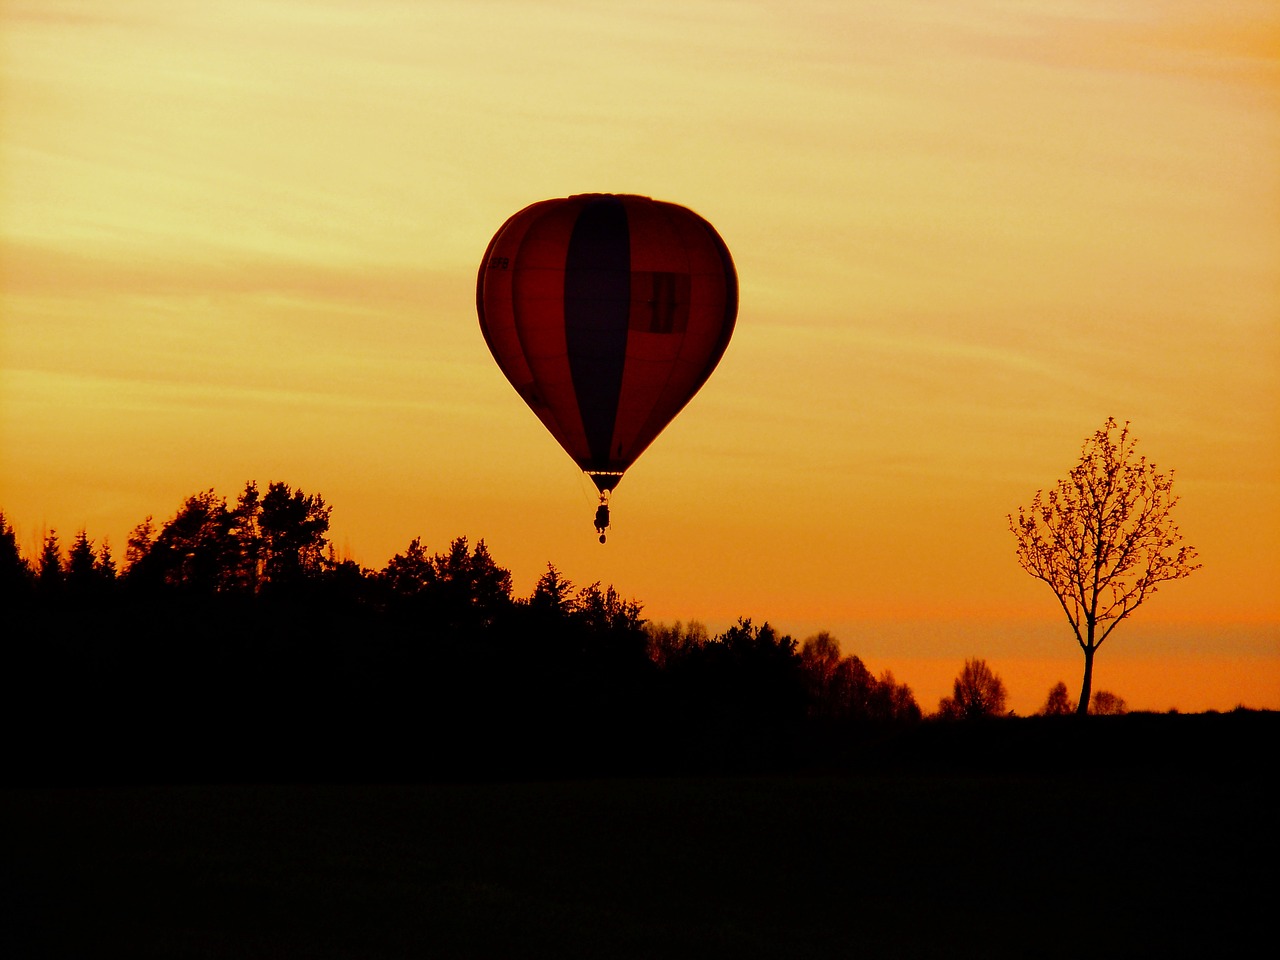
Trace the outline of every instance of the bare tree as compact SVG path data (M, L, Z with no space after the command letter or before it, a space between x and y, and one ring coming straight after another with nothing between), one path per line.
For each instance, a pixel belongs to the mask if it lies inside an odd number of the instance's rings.
M874 707L878 718L899 721L915 722L921 720L922 712L910 687L904 683L899 684L890 670L884 670L877 681L874 702Z
M1136 440L1130 436L1128 421L1121 429L1112 417L1084 443L1079 464L1047 494L1037 490L1030 505L1007 517L1017 542L1016 556L1023 569L1051 587L1068 619L1086 659L1077 715L1088 713L1095 652L1117 626L1155 592L1161 583L1186 577L1199 567L1194 547L1180 546L1182 537L1170 514L1179 499L1172 494L1173 472L1163 473L1136 452Z
M976 719L1006 715L1007 692L1002 680L988 665L983 658L966 659L961 672L953 682L953 695L940 699L938 715L945 719Z
M1124 699L1118 695L1106 690L1100 690L1093 693L1090 713L1097 715L1121 715L1127 713L1127 705Z
M1075 703L1071 699L1067 688L1064 682L1058 681L1050 690L1045 704L1038 713L1044 716L1060 716L1074 714L1076 707Z
M804 677L810 714L822 717L833 717L842 713L837 692L837 672L842 659L839 641L826 630L804 640L800 651L802 673Z

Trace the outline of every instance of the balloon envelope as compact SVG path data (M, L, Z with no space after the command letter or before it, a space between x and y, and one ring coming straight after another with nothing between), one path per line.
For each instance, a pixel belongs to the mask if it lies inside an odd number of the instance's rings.
M631 195L590 194L536 202L510 217L491 240L479 270L476 300L481 329L500 369L554 437L603 492L611 490L634 461L702 386L723 355L735 325L738 301L737 275L725 242L708 222L683 206Z

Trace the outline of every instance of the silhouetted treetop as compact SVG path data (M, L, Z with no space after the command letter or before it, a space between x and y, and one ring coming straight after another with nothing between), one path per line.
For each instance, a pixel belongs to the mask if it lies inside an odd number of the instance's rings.
M283 482L272 482L261 500L256 519L259 534L262 568L268 583L275 585L288 585L304 577L319 573L322 568L330 521L331 509L319 494L309 495L300 490L292 490Z
M1058 681L1050 690L1045 704L1038 713L1045 716L1060 716L1073 714L1075 710L1075 705L1064 682Z
M65 565L65 587L70 598L81 603L93 601L103 595L115 580L116 572L108 544L104 541L100 551L96 551L85 530L81 529L77 534L68 553Z
M805 640L800 649L800 660L807 693L809 714L816 719L846 721L907 721L920 719L921 712L909 687L898 683L890 672L886 671L877 680L857 655L841 656L839 641L828 632L823 631Z
M410 543L403 554L395 554L381 572L380 577L393 597L404 599L416 597L431 587L437 580L436 569L432 558L423 547L420 538L415 537Z
M188 497L171 519L156 533L150 516L135 528L129 540L125 575L132 584L145 587L178 587L200 593L236 592L254 594L267 587L285 591L324 570L330 509L319 495L308 495L279 482L271 483L265 496L260 496L256 484L248 483L233 508L211 489Z
M671 625L646 621L645 629L649 659L659 667L664 667L686 660L698 652L703 650L710 641L710 635L705 625L695 620L686 625L678 621Z
M965 660L961 673L954 679L952 695L940 701L938 715L944 719L960 719L973 720L1006 715L1007 692L1003 682L982 658L974 658Z
M33 573L29 564L21 554L15 530L2 511L0 511L0 599L15 600L27 594L33 586Z
M571 610L590 627L603 631L641 631L644 621L641 615L642 605L636 601L624 599L612 585L603 588L598 581L581 590L574 599Z
M560 615L569 613L572 608L573 584L563 576L553 563L548 562L546 571L538 580L529 601L531 607L537 611Z

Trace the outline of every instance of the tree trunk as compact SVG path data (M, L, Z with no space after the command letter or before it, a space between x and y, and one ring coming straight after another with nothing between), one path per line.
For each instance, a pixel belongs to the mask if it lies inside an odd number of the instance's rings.
M1087 716L1091 693L1091 685L1094 654L1096 648L1091 644L1084 647L1085 665L1081 692L1076 711L1077 716Z

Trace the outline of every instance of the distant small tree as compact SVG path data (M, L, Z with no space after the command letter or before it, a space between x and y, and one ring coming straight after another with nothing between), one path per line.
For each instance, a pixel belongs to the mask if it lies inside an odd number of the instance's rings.
M897 682L891 671L885 669L878 679L873 697L873 715L879 719L890 720L898 722L917 722L922 718L922 712L910 687L906 684Z
M835 669L829 691L835 705L838 715L863 719L869 718L875 713L878 685L874 676L861 659L855 655L849 655L841 658Z
M115 560L112 554L111 547L108 539L104 538L98 553L98 557L95 566L95 573L99 582L109 585L113 584L117 578L117 570Z
M93 592L97 579L97 566L98 560L92 543L87 536L86 530L82 528L77 534L68 553L66 565L66 583L70 593L82 599Z
M55 595L60 592L65 579L62 554L56 530L49 530L44 538L37 570L37 581L40 591L47 596Z
M1109 691L1100 690L1093 693L1089 713L1096 715L1121 715L1127 712L1127 704L1123 698Z
M938 715L946 719L976 719L1006 715L1007 694L1003 682L988 665L984 659L966 659L961 672L954 680L952 696L941 698Z
M379 576L394 598L406 599L422 595L436 580L436 570L431 557L423 546L420 538L415 537L410 543L403 554L396 554L387 564Z
M1182 536L1170 516L1178 498L1172 494L1173 472L1163 473L1136 452L1136 440L1130 436L1128 422L1121 429L1112 417L1085 442L1079 464L1050 492L1036 491L1030 505L1007 517L1016 541L1017 561L1029 574L1049 585L1066 615L1086 660L1077 714L1086 714L1090 699L1095 651L1119 624L1168 581L1184 578L1199 568L1194 547L1180 546Z
M820 717L834 717L841 713L836 686L836 677L842 658L838 640L825 630L804 640L800 648L801 668L805 683L809 714Z
M1071 700L1069 692L1064 682L1058 681L1050 690L1045 704L1038 713L1045 716L1056 716L1069 715L1075 712L1075 703Z
M884 671L878 680L857 655L841 655L839 641L828 632L823 631L806 639L800 647L800 668L805 687L808 715L823 720L892 721L914 721L920 718L921 712L909 686L897 683L891 671Z

